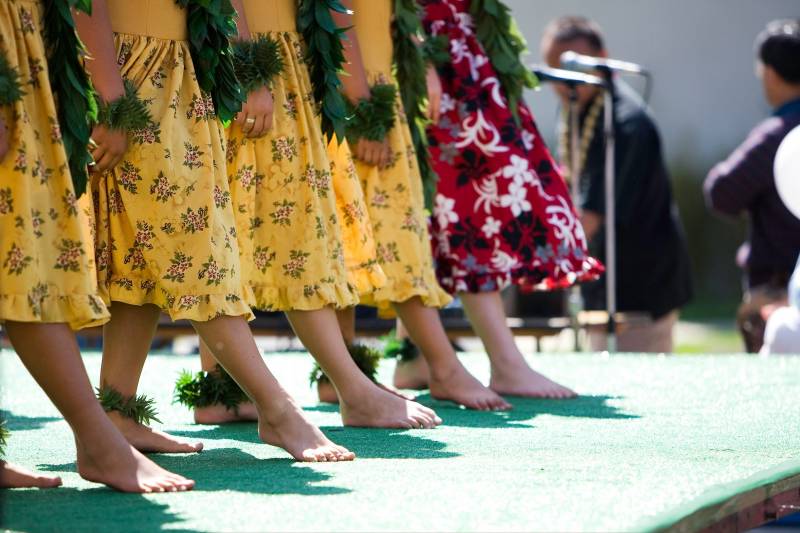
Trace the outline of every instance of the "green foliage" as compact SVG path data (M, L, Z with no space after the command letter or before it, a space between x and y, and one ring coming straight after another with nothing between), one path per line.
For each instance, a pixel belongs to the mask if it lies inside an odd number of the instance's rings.
M195 374L185 371L181 373L175 387L174 402L179 403L191 409L219 405L223 405L228 409L236 411L241 403L249 401L248 397L235 381L221 366L217 365L213 372L199 372Z
M24 93L20 81L20 76L18 71L12 67L5 56L0 53L0 106L5 106L16 102L21 99Z
M278 41L268 36L263 35L252 41L240 41L234 44L234 64L236 75L245 93L249 93L262 87L271 86L273 79L283 71L285 67Z
M144 129L151 124L152 118L146 104L138 96L136 86L129 80L124 80L125 94L110 103L100 102L98 106L97 123L102 124L113 130L120 130L128 132Z
M411 361L419 357L420 352L416 345L408 338L398 339L395 335L390 335L385 339L386 343L383 352L385 358L396 358L403 362Z
M97 397L100 404L106 412L116 411L125 417L135 421L138 424L149 425L152 421L161 422L157 417L157 413L154 400L143 395L126 398L118 391L112 387L108 386L103 386L97 389Z
M51 87L57 103L58 120L76 196L80 197L86 190L88 179L87 169L92 160L88 148L91 131L91 125L96 117L97 107L94 91L82 63L85 51L76 34L72 9L91 13L91 0L53 0L46 3L44 18L44 34Z
M388 133L394 126L396 120L395 105L397 90L393 84L376 84L370 88L371 95L369 99L362 99L355 105L348 102L347 107L349 119L346 128L346 136L349 142L354 144L361 138L372 141L383 141Z
M525 88L533 88L538 85L538 81L531 71L520 61L520 56L527 52L526 42L513 21L508 7L498 0L470 0L470 12L476 24L476 37L481 43L496 73L508 100L510 113L519 124L518 106L522 99L522 94Z
M300 0L297 13L297 22L298 32L302 34L307 47L305 59L308 66L315 101L320 105L322 131L329 140L335 135L339 140L344 140L347 115L345 100L340 92L341 82L338 75L342 72L345 60L342 40L346 30L338 27L330 14L331 10L341 13L348 12L339 0Z
M5 420L0 418L0 458L4 457L5 453L5 449L10 433L6 427Z
M433 65L438 66L446 64L450 62L451 58L449 50L449 42L446 36L442 35L430 36L426 38L422 45L421 51L423 56L424 61Z
M236 12L229 0L176 0L177 5L187 9L190 50L198 83L201 89L212 96L217 117L225 124L229 123L240 110L246 97L237 79L233 63L233 53L230 41L237 35L235 20Z
M426 207L431 208L436 189L437 178L431 163L427 145L426 127L428 122L426 117L427 91L426 73L427 67L421 51L415 40L422 40L421 13L416 0L395 0L393 31L394 62L398 84L401 90L401 96L411 135L413 146L416 153L424 190Z
M377 371L382 355L376 350L364 345L355 344L348 346L348 350L351 356L358 367L371 381L377 382ZM309 377L310 386L313 386L318 383L325 383L330 381L319 365L315 362L314 367Z

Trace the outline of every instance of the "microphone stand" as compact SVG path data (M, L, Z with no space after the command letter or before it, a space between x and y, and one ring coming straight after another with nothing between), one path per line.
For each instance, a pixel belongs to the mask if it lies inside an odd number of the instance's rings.
M570 149L571 159L570 163L571 186L571 194L573 203L576 207L580 205L580 148L579 113L577 84L568 84L569 92ZM574 352L581 352L579 313L583 310L584 304L580 287L576 284L570 290L568 297L568 307L571 325L574 333Z
M615 122L615 87L613 81L613 70L602 67L599 71L601 76L606 82L604 109L605 163L605 229L606 303L608 316L607 329L607 351L614 354L617 349L616 320L617 308L617 276L615 196L615 147L616 143Z

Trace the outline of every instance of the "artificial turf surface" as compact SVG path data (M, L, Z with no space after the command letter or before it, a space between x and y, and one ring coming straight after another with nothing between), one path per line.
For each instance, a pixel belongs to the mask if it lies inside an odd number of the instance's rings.
M436 408L446 424L432 431L343 429L335 407L317 404L306 382L312 360L303 355L269 355L266 362L330 437L359 454L355 463L303 464L292 462L284 452L259 443L253 424L203 427L193 425L188 410L170 404L174 379L182 368L197 368L197 358L152 355L145 368L140 391L157 398L164 430L205 443L206 450L196 455L153 456L158 463L196 480L197 489L184 494L124 495L83 481L75 474L74 451L69 429L11 352L1 354L4 414L12 433L7 452L8 460L62 476L65 486L56 490L4 490L3 529L32 531L127 531L398 530L421 531L456 530L638 530L668 527L700 506L772 479L800 474L800 409L797 402L800 379L800 357L762 359L748 356L688 356L680 357L573 355L538 356L530 360L537 368L577 389L583 396L572 401L514 400L515 409L508 413L474 413L422 396L421 401ZM476 354L462 358L475 373L488 376L486 357ZM99 374L99 356L90 353L85 359L93 380ZM385 362L380 372L385 381L391 376L392 362Z

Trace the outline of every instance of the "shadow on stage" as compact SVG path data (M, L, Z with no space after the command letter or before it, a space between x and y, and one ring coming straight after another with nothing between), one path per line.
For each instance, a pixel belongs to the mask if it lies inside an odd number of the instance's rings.
M5 420L7 429L12 432L16 431L37 430L42 428L46 425L51 423L64 421L62 417L28 417L14 414L10 411L0 410L0 419Z
M435 410L443 420L443 424L448 426L491 429L535 427L533 423L537 416L546 415L561 417L597 419L638 419L638 415L627 413L608 402L620 400L620 397L601 395L583 395L573 399L565 400L537 399L510 397L505 397L513 406L512 410L504 412L487 412L464 409L450 402L445 402L434 399L428 394L417 396L417 401Z
M445 450L446 443L426 438L423 430L411 431L392 429L372 429L335 426L320 427L331 440L353 451L360 458L411 459L443 459L455 457L459 455ZM168 431L172 435L193 439L227 439L255 443L259 442L255 423L237 423L206 428L195 431ZM338 413L338 406L320 404L316 406L305 407L305 410Z

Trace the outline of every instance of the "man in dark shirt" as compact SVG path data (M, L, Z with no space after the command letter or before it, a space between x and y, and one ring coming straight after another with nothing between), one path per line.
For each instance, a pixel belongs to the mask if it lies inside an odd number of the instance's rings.
M750 313L743 312L751 302L762 301L764 295L774 294L781 298L800 253L800 219L796 218L781 201L776 188L774 173L774 160L779 146L788 133L800 125L800 20L780 20L770 23L757 39L756 46L758 54L757 71L762 80L766 99L775 109L773 115L758 125L727 160L716 165L708 175L704 188L708 205L717 212L730 216L736 216L746 212L749 216L749 239L740 249L737 260L745 272L745 295L739 321L748 351L758 351L763 331L760 308Z
M678 316L678 309L689 301L692 293L690 267L684 235L673 200L669 176L664 162L658 129L641 99L624 83L615 80L616 177L617 289L618 310L645 313L652 319L650 324L623 329L618 335L619 351L672 352L672 330ZM605 141L603 133L602 92L595 87L581 87L578 96L581 115L579 135L582 139L579 174L582 192L582 218L593 255L605 261L605 230L604 226L605 200ZM596 57L607 57L603 36L595 23L581 17L565 17L554 21L546 28L541 50L548 64L557 68L562 53L569 50ZM585 285L582 291L587 309L606 309L605 280ZM562 116L562 164L566 166L571 159L565 112ZM603 349L605 339L602 331L589 332L592 349ZM555 86L565 105L569 97L564 87Z

